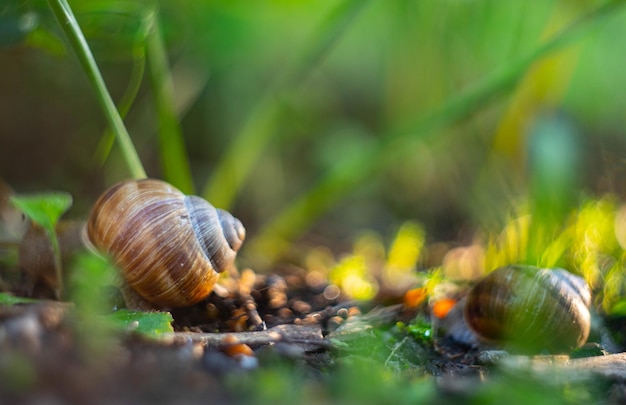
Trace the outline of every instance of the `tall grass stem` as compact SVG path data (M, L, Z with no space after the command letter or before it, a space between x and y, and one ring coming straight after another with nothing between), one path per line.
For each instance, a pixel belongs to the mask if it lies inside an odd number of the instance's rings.
M66 0L47 0L60 26L66 35L86 74L96 93L97 99L103 109L105 116L117 138L123 155L131 175L135 178L145 178L146 174L135 148L108 90L91 51L79 25L69 5Z

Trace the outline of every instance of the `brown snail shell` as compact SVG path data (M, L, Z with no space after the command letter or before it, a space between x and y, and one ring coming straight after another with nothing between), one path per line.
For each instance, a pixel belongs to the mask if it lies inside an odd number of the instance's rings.
M552 352L563 352L582 346L587 340L590 330L590 314L591 292L585 280L562 269L541 269L530 266L516 266L501 267L489 274L472 288L468 295L464 310L465 319L469 327L482 339L489 342L500 342L518 351L529 352L545 350Z
M233 265L235 257L245 238L245 230L240 221L227 212L216 208L200 197L187 196L166 182L152 179L123 181L108 189L96 202L88 218L86 230L88 241L101 252L113 258L128 286L144 299L158 307L183 307L193 305L207 296L212 290L220 272Z

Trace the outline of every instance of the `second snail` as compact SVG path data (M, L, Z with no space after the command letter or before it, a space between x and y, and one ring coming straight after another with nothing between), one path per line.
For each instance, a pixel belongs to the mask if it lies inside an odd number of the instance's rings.
M591 294L589 287L584 279L562 269L542 269L531 266L513 265L496 269L480 280L448 315L445 326L452 337L464 343L473 343L481 342L486 345L500 346L515 352L538 353L546 351L552 353L564 353L580 347L586 342L590 332L591 318L590 312Z
M125 181L117 184L103 193L94 205L87 221L85 239L100 252L112 258L119 268L128 287L150 306L161 308L182 307L193 305L208 296L212 290L220 273L234 265L235 257L245 238L245 229L239 220L226 211L217 209L200 197L187 196L166 182L151 179Z

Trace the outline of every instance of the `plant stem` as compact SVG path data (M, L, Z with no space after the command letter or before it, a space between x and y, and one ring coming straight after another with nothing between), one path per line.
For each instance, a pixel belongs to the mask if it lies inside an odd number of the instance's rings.
M133 105L142 83L145 70L146 60L145 39L147 35L148 28L144 22L138 31L137 38L132 50L133 58L132 67L127 88L118 103L117 109L123 120ZM99 143L93 156L97 163L102 167L108 157L115 140L115 135L110 127L107 127L102 135Z
M97 99L100 104L111 127L116 136L126 162L131 173L134 178L145 178L146 174L128 133L109 93L89 47L84 36L70 7L66 0L47 0L59 24L65 33L85 71L91 84L96 92Z
M62 300L64 297L64 287L63 272L62 265L61 252L57 235L54 229L50 230L46 229L46 232L52 245L54 258L55 270L55 274L57 282L57 286L54 292L58 300Z
M174 185L186 194L194 194L194 188L181 127L174 106L174 87L167 59L165 47L161 35L157 9L153 8L144 14L144 25L149 27L146 39L146 54L149 67L149 71L159 122L159 134L161 157L164 179Z

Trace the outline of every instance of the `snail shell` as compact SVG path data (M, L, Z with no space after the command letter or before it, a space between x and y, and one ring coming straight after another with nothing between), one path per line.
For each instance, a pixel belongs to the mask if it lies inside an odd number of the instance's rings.
M585 280L562 269L541 269L530 266L508 266L494 270L472 288L468 295L464 310L465 319L469 327L482 339L489 342L501 342L516 350L527 352L546 350L553 352L563 352L582 346L587 340L590 330L590 313L591 293Z
M158 180L145 179L121 182L108 189L96 202L88 218L86 230L88 241L101 252L113 258L128 286L144 299L158 307L184 307L199 302L211 292L220 272L233 265L235 257L245 238L245 230L240 221L227 212L216 208L200 197L187 196L169 184Z

